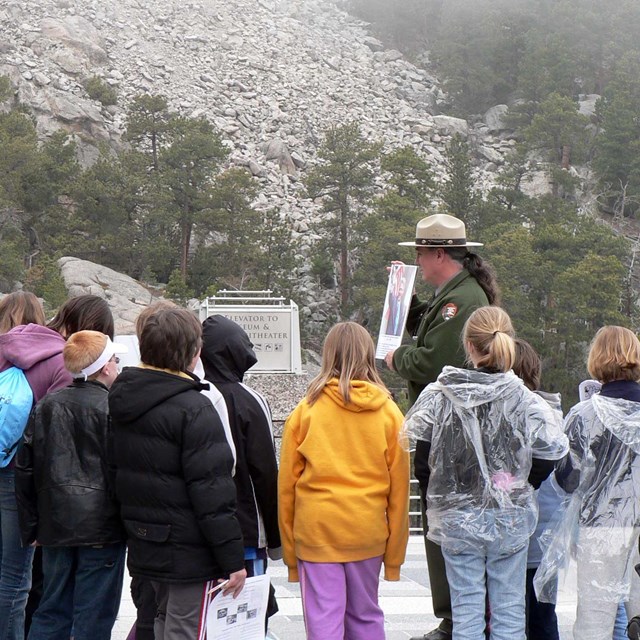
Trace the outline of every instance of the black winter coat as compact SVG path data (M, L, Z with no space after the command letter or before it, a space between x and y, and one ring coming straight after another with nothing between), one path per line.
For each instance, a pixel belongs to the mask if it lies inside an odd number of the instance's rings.
M70 386L45 396L33 409L26 428L22 445L17 454L16 473L16 490L22 541L26 545L36 540L44 546L77 546L116 543L124 540L125 536L119 515L119 508L114 495L113 479L109 475L107 459L110 424L108 412L108 389L98 381L75 381Z
M133 576L169 583L194 583L223 577L244 567L242 535L235 515L236 493L232 476L232 456L219 418L208 398L199 392L207 386L193 379L154 369L126 367L113 385L109 397L113 428L113 463L116 468L116 494L121 504L121 513L128 535L128 568Z
M265 400L258 393L242 384L244 374L257 360L248 336L239 325L219 314L206 319L203 325L203 344L201 355L206 381L214 384L224 398L227 407L230 426L236 450L236 472L234 477L238 498L238 515L246 547L278 549L281 545L278 521L277 494L277 480L278 470L273 438L270 410Z

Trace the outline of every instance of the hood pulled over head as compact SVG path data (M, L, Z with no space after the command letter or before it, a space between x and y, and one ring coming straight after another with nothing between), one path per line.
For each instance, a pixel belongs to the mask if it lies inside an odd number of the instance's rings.
M201 356L206 379L214 383L219 382L241 382L246 371L252 367L257 361L253 346L247 334L241 326L225 317L220 315L215 315L206 319L203 323L203 342Z

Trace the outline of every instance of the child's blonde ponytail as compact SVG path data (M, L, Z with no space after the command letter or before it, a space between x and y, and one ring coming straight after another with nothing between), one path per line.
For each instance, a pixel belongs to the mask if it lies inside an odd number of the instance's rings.
M501 307L487 306L475 310L468 319L463 330L463 339L466 350L468 343L472 345L478 355L476 367L486 367L505 372L511 369L515 361L515 353L514 330L509 316Z

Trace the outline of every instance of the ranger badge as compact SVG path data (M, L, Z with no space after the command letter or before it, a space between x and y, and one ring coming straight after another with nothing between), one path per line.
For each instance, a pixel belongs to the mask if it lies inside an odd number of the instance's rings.
M441 312L442 316L445 321L449 320L456 316L458 309L457 305L453 303L448 303L442 307Z

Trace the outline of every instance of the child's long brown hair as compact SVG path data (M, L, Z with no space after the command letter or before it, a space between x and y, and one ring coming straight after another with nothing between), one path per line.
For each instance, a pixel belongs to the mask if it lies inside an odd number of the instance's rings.
M343 322L337 324L330 330L325 339L323 349L321 371L310 383L306 395L307 400L310 406L318 399L329 380L333 378L339 378L339 390L346 404L350 401L350 384L352 380L360 380L372 383L388 393L387 389L376 370L374 352L374 344L368 332L359 324L352 322Z
M15 326L27 324L31 323L40 325L44 325L46 321L43 309L38 299L33 293L20 291L7 294L0 302L0 334L6 333Z

